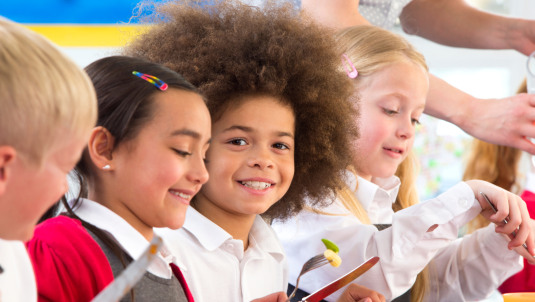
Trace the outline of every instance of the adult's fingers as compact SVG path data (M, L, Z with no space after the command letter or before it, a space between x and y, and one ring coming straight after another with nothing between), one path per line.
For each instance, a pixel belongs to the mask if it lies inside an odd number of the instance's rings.
M517 137L511 142L511 146L518 149L522 150L529 153L533 155L535 155L535 145L528 141L526 138L522 137Z

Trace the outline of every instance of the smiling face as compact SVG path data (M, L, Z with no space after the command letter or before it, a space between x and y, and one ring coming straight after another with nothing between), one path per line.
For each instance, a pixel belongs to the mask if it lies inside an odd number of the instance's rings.
M227 109L218 121L212 124L213 140L207 155L208 162L207 167L210 174L210 180L203 187L195 203L209 203L221 210L231 214L240 215L254 215L263 213L286 193L291 183L294 173L294 154L295 118L292 109L275 98L266 96L245 99L238 107Z
M389 66L377 72L363 81L360 87L361 100L360 137L357 143L355 166L359 175L364 178L369 180L373 177L387 178L394 175L400 163L407 157L413 146L415 130L415 126L423 112L429 87L427 72L420 66L408 61L404 61Z
M164 93L157 93L155 100L156 111L151 121L147 122L134 139L119 145L113 152L113 170L100 172L105 175L110 182L106 191L113 195L112 202L106 205L135 226L137 219L149 227L167 227L175 230L183 225L186 211L191 199L208 179L208 174L205 167L204 159L211 133L211 122L208 110L200 96L195 93L174 89L170 89Z

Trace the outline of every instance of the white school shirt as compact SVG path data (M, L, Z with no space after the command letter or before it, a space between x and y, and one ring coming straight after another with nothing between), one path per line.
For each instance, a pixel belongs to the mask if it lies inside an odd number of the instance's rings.
M286 291L288 283L288 266L282 246L275 233L271 228L260 216L256 217L249 235L249 248L244 252L243 242L235 239L228 233L194 209L189 206L184 226L179 230L157 229L157 233L165 239L170 249L185 266L183 274L196 301L249 301L266 296L275 292Z
M28 302L37 301L37 291L34 273L30 258L22 241L9 241L0 239L0 265L3 269L3 273L0 273L0 302Z
M495 232L495 225L491 224L487 227L476 231L472 234L455 240L451 243L437 252L430 267L430 289L426 301L456 301L460 302L481 300L488 297L507 279L522 269L523 265L523 258L514 251L507 250L508 242L503 236ZM359 188L355 193L369 215L371 222L375 224L390 224L394 213L392 206L396 199L399 188L400 182L398 177L394 176L386 179L377 178L370 182L358 177ZM348 175L348 184L351 188L355 188L355 178Z
M134 261L138 260L143 253L150 245L146 238L121 217L109 209L94 201L82 198L80 203L74 210L75 214L83 220L106 232L114 238L121 247ZM148 267L147 271L159 277L167 279L172 279L173 273L170 264L173 263L179 267L182 266L172 254L164 241L163 245L160 251Z
M481 206L474 198L473 190L465 183L461 182L438 197L391 214L392 227L379 232L374 225L366 225L344 208L339 200L322 211L338 215L324 215L306 211L299 213L296 218L283 223L275 220L273 227L279 236L288 257L290 282L294 284L304 262L316 255L324 252L325 248L321 242L322 237L328 239L339 245L342 262L341 267L324 266L301 277L299 287L309 293L313 292L350 271L373 256L379 256L381 261L362 276L356 279L355 283L365 286L384 295L387 301L399 296L411 288L418 274L436 254L438 250L446 246L457 238L458 229L478 215L481 211ZM372 198L388 195L388 203L381 203L391 208L397 194L397 188L382 189L376 185L370 186L359 180L359 188L357 192L364 206L370 213L371 219L375 216L383 219L384 212L380 210L384 207L374 207L374 199L364 200L365 194ZM348 173L347 183L353 190L356 180L352 173ZM326 298L327 301L335 301L343 291L339 291ZM433 232L426 232L434 224L439 225ZM395 181L383 180L391 186ZM377 223L389 223L385 221L371 221Z

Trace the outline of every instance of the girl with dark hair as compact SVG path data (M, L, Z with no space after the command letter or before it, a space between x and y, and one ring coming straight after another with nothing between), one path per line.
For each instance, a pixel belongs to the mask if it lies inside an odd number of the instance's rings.
M90 136L89 143L75 169L80 187L79 197L69 202L61 200L67 211L60 216L46 220L37 227L34 237L27 245L35 270L40 301L90 301L148 247L155 227L175 229L182 227L190 200L209 178L204 163L204 156L209 144L211 134L209 113L204 101L195 88L180 75L162 66L136 58L116 56L98 60L85 68L95 87L98 100L98 121ZM141 280L121 301L193 301L192 297L181 273L183 267L164 245Z

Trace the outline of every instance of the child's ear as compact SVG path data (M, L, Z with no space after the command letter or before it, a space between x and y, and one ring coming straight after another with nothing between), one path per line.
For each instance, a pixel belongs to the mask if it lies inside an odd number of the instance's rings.
M0 197L6 191L7 183L11 175L10 165L15 159L17 155L16 151L13 147L9 146L0 146Z
M113 170L114 165L112 153L114 148L114 144L115 140L113 136L106 128L100 126L93 129L91 133L88 145L88 149L92 162L96 165L98 169Z

